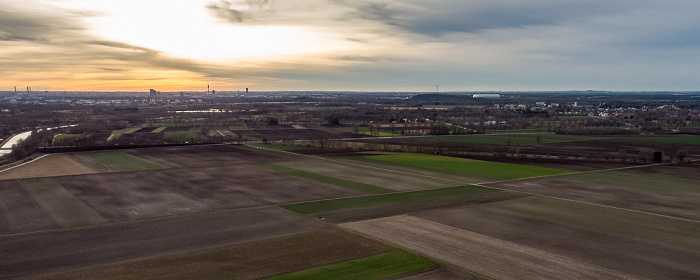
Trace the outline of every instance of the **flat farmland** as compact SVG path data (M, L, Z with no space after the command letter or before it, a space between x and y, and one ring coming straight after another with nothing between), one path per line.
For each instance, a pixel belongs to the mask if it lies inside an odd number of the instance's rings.
M0 278L22 277L52 273L56 273L136 259L151 257L197 249L262 239L298 233L316 231L325 227L324 224L305 219L276 208L260 208L173 217L161 219L145 220L68 230L49 231L25 234L0 236Z
M58 224L52 220L48 214L17 181L11 180L0 181L0 235L18 232L24 232L48 229L54 229L59 228Z
M90 174L99 172L82 164L75 160L74 156L65 154L51 154L28 164L0 172L0 180L4 180L41 177L62 176L69 175Z
M692 238L700 238L697 232L698 226L691 223L640 213L624 213L624 210L607 209L597 206L586 206L590 212L578 211L576 215L572 215L566 210L580 208L576 203L562 203L533 198L521 200L507 201L497 203L427 211L414 215L421 218L509 242L548 252L551 254L575 259L604 268L651 279L692 279L700 275L700 269L696 266L700 253L697 247L692 245ZM647 236L642 236L634 231L645 231ZM660 223L662 227L646 223Z
M265 162L283 159L282 157L269 154L253 152L253 151L229 145L206 145L204 146L183 146L159 148L151 148L127 150L128 153L171 168L182 168L212 166L227 165L240 163L257 162Z
M571 171L566 170L525 165L509 164L505 163L458 158L445 156L421 154L395 154L391 155L368 156L369 159L433 169L464 173L479 176L491 177L495 180L507 180L532 177L556 175L570 173Z
M276 162L275 164L304 171L321 174L381 187L399 191L423 190L428 189L454 186L485 181L465 176L458 181L437 176L428 177L396 170L392 170L390 166L378 167L370 167L365 165L353 164L340 161L317 159L310 158L301 160Z
M280 204L340 197L362 195L362 192L312 180L286 175L265 169L245 164L226 166L116 173L112 173L52 178L59 184L110 221L120 221L167 215L206 211Z
M327 227L319 230L286 235L227 245L167 255L148 259L74 271L37 277L32 279L100 279L114 277L122 279L259 279L332 264L383 253L392 247L333 227Z
M392 217L342 224L343 227L386 241L427 256L495 279L576 279L580 278L597 279L633 279L632 275L580 261L576 259L551 253L469 231L411 216L402 215Z
M450 142L471 143L502 145L526 146L531 145L585 141L600 139L599 137L582 136L572 135L563 135L551 133L499 133L501 134L479 135L466 135L444 136L434 136L417 138L417 140L442 141ZM539 135L539 142L537 138Z
M553 177L500 182L483 184L486 186L509 190L574 200L659 214L690 219L700 220L700 197L698 193L700 181L691 179L659 175L650 175L629 170L625 171L606 171L571 174Z

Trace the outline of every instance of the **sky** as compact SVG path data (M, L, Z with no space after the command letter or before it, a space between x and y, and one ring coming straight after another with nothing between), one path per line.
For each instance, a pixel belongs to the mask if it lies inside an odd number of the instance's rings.
M253 91L291 90L306 91L526 91L543 90L700 91L700 1L688 0L360 0L0 0L0 92L31 86L33 90L106 91L206 91L206 84L217 91L234 91L249 88Z

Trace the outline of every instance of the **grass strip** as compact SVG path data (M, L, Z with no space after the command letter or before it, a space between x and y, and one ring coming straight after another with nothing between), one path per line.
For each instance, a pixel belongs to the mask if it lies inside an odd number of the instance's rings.
M497 192L501 190L482 187L478 186L469 185L467 186L462 186L411 192L395 193L379 195L347 198L310 202L282 205L279 207L300 214L306 214L326 212L344 209L348 209L359 208L402 203L426 200L469 195L482 193Z
M339 263L322 267L274 277L267 279L278 280L303 279L307 280L322 279L380 279L413 271L437 265L432 260L406 252L406 251L395 249L381 254L372 256Z
M514 164L468 159L445 156L422 154L395 154L391 155L368 156L366 158L388 162L421 167L448 171L466 173L481 176L487 176L495 179L506 180L571 173L573 171L566 170Z
M162 132L169 127L165 126L162 126L160 127L159 127L152 131L152 133L155 133Z
M367 184L357 182L323 175L304 171L282 166L277 165L270 163L253 163L253 165L269 169L281 173L285 174L309 179L317 181L336 185L369 193L376 194L389 193L395 191L387 189Z
M84 155L121 171L134 171L151 170L164 169L167 167L121 151L115 150L117 151L110 151L88 152L82 154Z
M229 130L231 131L235 131L248 130L248 127L245 125L238 125L234 126L229 126Z

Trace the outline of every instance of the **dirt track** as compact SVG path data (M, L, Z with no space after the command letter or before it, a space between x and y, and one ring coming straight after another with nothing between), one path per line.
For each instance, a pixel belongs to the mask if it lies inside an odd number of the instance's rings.
M428 256L495 279L638 279L639 277L579 261L575 259L524 246L468 231L410 216L396 216L387 218L344 224L342 226L400 246Z
M0 279L53 273L87 267L208 247L261 239L277 236L317 230L326 226L322 224L314 222L275 208L263 208L183 216L164 219L144 220L71 230L0 236Z

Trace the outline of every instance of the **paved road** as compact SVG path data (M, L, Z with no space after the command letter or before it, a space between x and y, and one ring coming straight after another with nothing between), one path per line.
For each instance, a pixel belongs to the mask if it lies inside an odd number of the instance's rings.
M327 225L302 218L274 207L197 214L167 218L143 220L67 230L62 230L0 236L0 279L33 276L107 264L233 243L249 241L290 234L317 230Z

